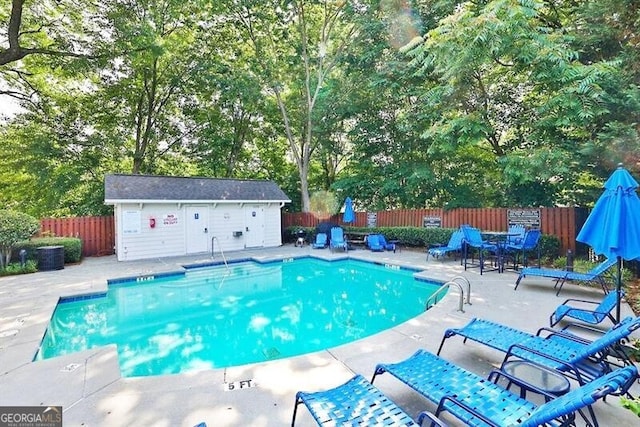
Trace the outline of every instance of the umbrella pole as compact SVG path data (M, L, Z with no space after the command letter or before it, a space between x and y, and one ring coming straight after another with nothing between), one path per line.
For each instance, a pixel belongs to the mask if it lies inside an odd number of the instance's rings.
M621 310L621 291L622 279L621 277L622 259L619 255L617 258L617 267L616 290L617 294L616 315L616 320L618 324L620 322Z

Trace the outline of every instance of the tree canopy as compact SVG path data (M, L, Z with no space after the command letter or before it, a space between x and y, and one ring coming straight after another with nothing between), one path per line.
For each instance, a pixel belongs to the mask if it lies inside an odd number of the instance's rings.
M288 209L310 211L312 193L330 191L341 200L350 195L359 209L576 205L589 207L601 192L602 183L619 162L624 164L637 178L640 171L640 34L640 0L602 0L586 2L547 0L308 0L290 1L254 0L170 0L40 1L13 0L0 6L0 104L18 106L0 122L0 197L4 206L38 216L89 215L108 213L103 203L104 173L132 173L270 179L278 183L294 202Z

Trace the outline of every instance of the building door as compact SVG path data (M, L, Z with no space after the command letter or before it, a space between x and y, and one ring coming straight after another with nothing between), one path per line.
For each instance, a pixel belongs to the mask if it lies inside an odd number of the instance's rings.
M208 218L208 207L204 206L186 206L186 251L188 254L205 252L208 251L210 234L208 229L209 225Z
M264 215L264 208L257 206L247 206L245 209L245 247L264 247L264 235L265 231L264 228L265 224Z

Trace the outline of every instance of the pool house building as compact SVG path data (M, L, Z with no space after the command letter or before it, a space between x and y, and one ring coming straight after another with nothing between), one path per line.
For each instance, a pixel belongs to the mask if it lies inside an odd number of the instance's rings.
M115 250L119 261L186 255L199 253L240 250L246 248L276 247L282 245L281 218L281 208L290 200L275 182L264 180L223 179L211 178L114 174L105 175L105 204L114 206L115 238Z

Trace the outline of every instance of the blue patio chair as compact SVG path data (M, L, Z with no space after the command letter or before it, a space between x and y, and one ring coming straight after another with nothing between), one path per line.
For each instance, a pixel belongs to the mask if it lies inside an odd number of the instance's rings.
M513 268L516 269L519 262L521 262L523 266L528 267L528 260L527 253L536 250L537 252L538 268L540 268L540 248L539 243L541 236L541 231L538 229L532 229L527 231L522 239L517 243L511 243L507 242L504 248L506 256L513 258Z
M327 247L327 235L324 233L319 233L316 235L316 239L312 246L315 249L322 249Z
M510 225L507 232L509 235L507 238L507 244L518 244L522 243L526 233L526 229L523 225L519 224L513 224L515 225Z
M380 235L376 234L371 234L367 236L366 235L365 241L366 239L366 245L371 251L375 252L379 252L384 251L384 247L380 241Z
M468 267L479 267L481 276L485 270L484 266L485 258L487 252L493 253L495 260L496 270L500 271L501 267L498 258L499 248L495 245L483 240L479 229L467 226L461 226L464 235L463 248L464 267L466 272ZM475 264L472 257L472 262L468 262L472 248L478 252L479 263Z
M442 257L450 253L461 253L463 244L464 234L462 230L458 229L452 233L448 243L446 245L437 247L430 248L427 253L427 261L430 254L434 258Z
M463 327L446 330L437 353L440 354L446 339L458 335L463 337L465 342L469 339L506 353L503 364L514 358L527 360L559 371L583 384L611 371L611 363L607 356L613 356L627 365L634 364L619 345L620 341L629 337L632 332L640 328L640 317L634 318L628 317L599 336L595 340L591 341L568 332L545 328L539 329L536 335L500 324L476 318Z
M330 248L331 252L335 249L342 249L346 252L348 249L347 243L344 236L344 230L340 227L331 227Z
M421 425L426 418L431 422L431 426L447 427L432 414L425 412L420 414L417 423L374 386L359 374L343 384L330 390L315 392L297 392L291 426L295 426L298 404L303 403L308 409L318 425L345 426L414 426Z
M550 317L550 326L552 327L559 323L564 317L575 319L589 324L596 325L608 318L615 324L616 320L612 314L612 310L616 308L618 300L618 290L607 294L601 302L578 299L568 299L558 306L555 311ZM620 290L620 298L623 298L625 294L623 290ZM585 306L595 306L593 310L585 308ZM571 303L579 303L579 307Z
M519 276L515 283L515 289L516 291L522 279L527 276L535 276L555 279L555 283L554 288L557 288L556 297L560 292L562 287L566 281L576 281L593 282L599 284L602 288L605 294L609 292L603 276L608 269L616 264L616 259L612 257L599 264L589 271L585 273L563 270L543 268L527 267L520 270Z
M469 426L518 426L535 427L543 425L565 426L574 425L577 412L588 421L582 410L587 407L591 418L592 425L598 426L593 410L590 405L610 394L619 395L627 393L637 377L637 369L632 365L609 373L590 383L574 389L562 396L545 395L541 390L531 389L549 399L539 406L489 380L479 376L424 350L419 350L409 358L398 363L377 365L371 383L378 375L388 372L430 401L438 405L435 415L438 416L444 412L448 412ZM498 381L502 375L523 388L528 385L499 371L493 371L489 377Z

